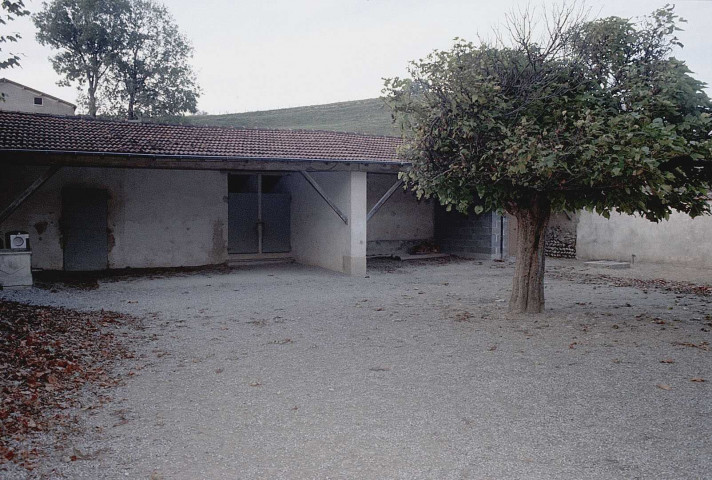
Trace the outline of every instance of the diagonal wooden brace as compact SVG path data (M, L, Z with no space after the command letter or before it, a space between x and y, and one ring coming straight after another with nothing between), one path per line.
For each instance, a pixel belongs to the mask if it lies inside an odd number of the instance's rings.
M367 218L368 222L378 211L393 194L403 183L403 180L398 179L389 189L383 196L371 209L368 213Z
M62 167L53 165L44 172L13 201L0 213L0 225L28 198L38 189Z
M326 202L332 209L342 220L346 224L348 225L348 217L334 204L321 187L311 175L306 171L299 171L304 177L307 181Z

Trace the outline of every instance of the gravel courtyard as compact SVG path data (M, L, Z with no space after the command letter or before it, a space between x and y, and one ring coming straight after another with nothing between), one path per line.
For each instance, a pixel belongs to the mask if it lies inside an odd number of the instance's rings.
M712 478L712 297L652 285L616 286L615 276L654 279L660 272L639 264L627 271L595 271L576 261L549 261L546 286L547 312L534 317L506 314L513 267L507 263L453 260L429 262L372 261L366 278L356 278L293 264L102 280L94 290L71 287L0 292L0 298L88 310L105 309L143 317L145 328L135 339L136 356L122 385L111 390L112 402L82 413L84 428L60 451L50 452L30 478L113 479L599 479L624 478L697 479ZM676 270L668 278L712 285L712 273Z

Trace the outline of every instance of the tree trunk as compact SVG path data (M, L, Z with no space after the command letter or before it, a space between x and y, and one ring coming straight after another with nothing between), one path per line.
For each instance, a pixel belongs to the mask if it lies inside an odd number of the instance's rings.
M92 117L96 117L97 110L96 105L96 98L95 94L96 90L96 86L92 86L91 83L88 88L88 114Z
M132 120L136 119L134 110L135 100L135 96L132 92L131 94L130 92L129 99L127 110L127 118L128 120Z
M544 251L546 231L551 212L551 206L547 199L539 197L534 199L528 209L519 209L514 213L518 222L517 247L515 270L512 292L509 307L510 312L521 313L541 313L544 309L544 276L545 260Z

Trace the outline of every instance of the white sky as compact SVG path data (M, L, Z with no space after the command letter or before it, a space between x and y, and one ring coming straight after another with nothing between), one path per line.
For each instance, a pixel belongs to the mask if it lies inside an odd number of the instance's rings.
M434 49L449 49L454 37L475 41L478 34L488 37L493 26L503 21L505 13L520 5L542 5L538 1L494 0L167 0L163 2L173 14L182 31L192 40L195 50L193 62L203 93L199 101L199 109L213 114L251 111L379 97L383 84L382 77L405 76L408 62L422 57ZM21 68L1 71L0 75L72 102L76 102L76 88L56 86L60 77L54 72L48 59L52 52L34 41L35 29L29 18L21 18L3 28L21 33L24 38L16 44L4 45L3 49L22 53ZM685 61L698 79L712 85L712 0L676 0L676 13L688 20L679 36L686 47L675 55ZM610 16L633 17L649 13L671 0L587 0L593 15L600 17ZM27 8L35 13L42 7L39 0L26 0Z

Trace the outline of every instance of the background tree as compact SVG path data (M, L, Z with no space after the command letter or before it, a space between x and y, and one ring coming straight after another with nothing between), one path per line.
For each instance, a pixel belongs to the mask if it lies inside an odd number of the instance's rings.
M573 7L566 7L544 17L543 38L535 39L536 24L529 11L508 17L506 32L494 45L458 41L450 51L436 51L409 67L410 78L386 80L385 95L406 135L401 154L414 165L404 176L419 196L436 197L440 203L463 212L505 211L518 218L518 233L515 272L509 310L536 314L544 309L544 238L551 212L587 208L608 216L611 211L640 215L655 222L667 218L673 209L695 216L711 212L706 195L712 187L711 101L703 91L703 84L693 78L684 63L671 56L673 46L681 46L675 35L680 20L668 6L640 22L614 17L584 23Z
M34 22L38 30L36 37L39 43L60 50L51 60L55 71L64 76L61 85L69 85L73 82L78 82L80 88L86 86L86 102L89 115L95 117L97 113L97 105L96 94L109 69L125 46L126 40L125 15L128 9L128 3L123 0L55 0L48 4L43 2L43 10L34 16Z
M1 16L0 14L0 25L6 25L17 17L29 15L30 11L26 10L23 1L18 1L2 0L0 6L3 11ZM16 54L11 53L0 58L0 69L4 69L19 66L20 57ZM0 44L5 43L17 42L18 39L21 38L19 34L14 34L2 33L0 36Z
M199 90L190 62L193 51L189 41L180 32L173 18L164 6L149 0L129 0L129 8L125 18L126 36L125 48L116 59L111 69L111 78L109 82L106 96L110 99L108 113L131 119L142 117L168 117L180 115L186 112L196 113Z

